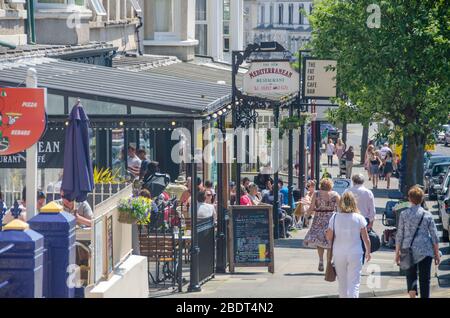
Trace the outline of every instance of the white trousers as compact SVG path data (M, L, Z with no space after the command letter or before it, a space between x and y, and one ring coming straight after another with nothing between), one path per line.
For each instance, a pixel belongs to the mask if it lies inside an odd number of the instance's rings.
M362 263L362 254L351 254L349 255L334 255L334 262L339 288L339 294L340 298L359 298L359 289L361 277Z

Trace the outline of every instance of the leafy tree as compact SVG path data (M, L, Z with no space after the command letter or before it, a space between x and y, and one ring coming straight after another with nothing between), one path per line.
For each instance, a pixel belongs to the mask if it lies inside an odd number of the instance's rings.
M381 115L403 129L403 135L408 144L407 157L406 189L415 184L423 182L423 163L424 145L429 135L441 125L447 122L450 109L448 101L450 96L449 83L450 65L449 61L450 53L450 8L447 0L393 0L376 2L381 11L381 23L379 28L368 27L372 12L367 12L368 7L373 4L374 0L321 0L314 3L314 10L310 18L313 31L311 45L315 56L337 59L338 63L338 84L340 91L344 93L355 103L362 113L368 112Z

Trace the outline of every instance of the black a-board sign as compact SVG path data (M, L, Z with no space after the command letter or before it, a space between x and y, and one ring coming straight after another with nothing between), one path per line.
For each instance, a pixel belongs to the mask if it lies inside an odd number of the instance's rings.
M230 206L229 246L230 254L230 272L234 272L236 267L268 267L269 273L274 273L274 247L272 205L242 206L238 205L236 206Z

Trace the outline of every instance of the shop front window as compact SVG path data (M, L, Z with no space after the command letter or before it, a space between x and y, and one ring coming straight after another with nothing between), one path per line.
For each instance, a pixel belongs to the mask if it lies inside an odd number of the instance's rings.
M94 100L85 99L81 99L81 103L83 106L87 114L90 115L96 114L97 115L123 115L127 114L127 109L126 105L113 103ZM74 104L75 106L79 98L70 97L69 100L69 113Z
M59 115L64 114L64 96L51 94L47 94L47 101L46 110L47 114L52 115Z

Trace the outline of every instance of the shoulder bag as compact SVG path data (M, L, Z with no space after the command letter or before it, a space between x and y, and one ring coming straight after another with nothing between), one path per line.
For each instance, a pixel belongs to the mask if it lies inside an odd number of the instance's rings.
M412 246L419 229L424 217L424 213L423 213L420 221L417 227L413 237L410 245L409 248L401 248L400 253L400 269L403 270L407 270L413 266L414 266L414 262L413 255Z
M333 234L332 243L331 245L330 254L327 260L327 264L325 274L325 281L332 282L336 281L336 271L334 265L332 261L333 253L333 248L335 236L335 221L337 214L335 213L333 217Z
M368 230L368 234L371 245L371 253L378 251L381 245L381 241L379 236L377 234L373 229L369 229L371 230Z

